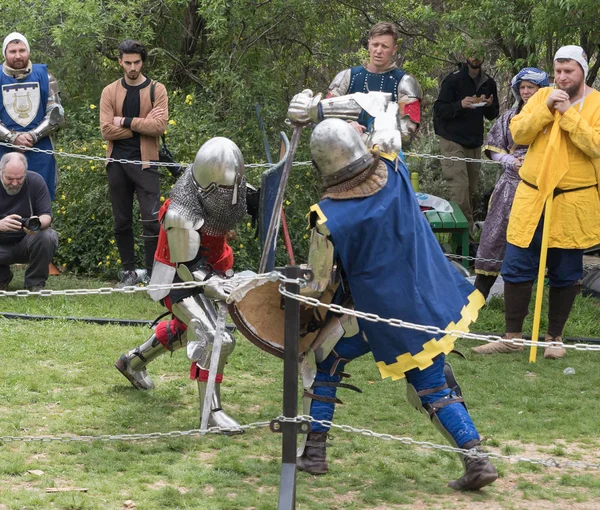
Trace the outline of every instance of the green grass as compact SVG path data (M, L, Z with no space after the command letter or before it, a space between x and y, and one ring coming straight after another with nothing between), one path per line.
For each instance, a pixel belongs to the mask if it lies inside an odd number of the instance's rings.
M124 509L130 500L140 509L271 509L277 506L282 438L263 428L234 437L215 436L122 442L64 443L0 442L0 509ZM187 377L189 365L182 350L154 361L149 369L158 386L151 392L137 392L112 366L120 354L145 340L150 330L143 327L102 326L64 321L35 322L0 319L0 432L1 436L147 433L198 428L197 389ZM477 494L457 494L445 485L460 474L461 466L457 456L333 430L328 453L330 474L320 477L298 474L297 499L298 509L477 508L596 508L600 506L600 472L494 461L501 475L497 483ZM469 358L450 357L473 417L490 451L527 457L600 462L597 403L600 396L599 354L569 351L565 360L548 362L540 355L536 364L529 364L527 353L478 358L468 352L474 343L462 340L458 346ZM425 418L406 403L404 382L382 381L369 355L349 365L353 383L363 388L363 395L341 390L339 395L346 405L340 405L334 421L423 441L445 442ZM224 406L242 423L268 420L280 414L282 363L240 338L227 370L223 391ZM113 317L152 319L163 310L143 294L102 296L25 298L0 298L0 310L44 315ZM599 301L578 298L566 335L600 337ZM503 331L503 300L495 298L482 312L474 331ZM105 286L100 282L64 276L50 279L49 288L73 288ZM88 492L45 493L50 487L84 487ZM577 373L566 377L562 371L570 365ZM18 288L20 274L9 290Z

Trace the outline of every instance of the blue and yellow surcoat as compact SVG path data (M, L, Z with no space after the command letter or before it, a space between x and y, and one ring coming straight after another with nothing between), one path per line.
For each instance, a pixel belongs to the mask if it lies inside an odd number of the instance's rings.
M388 178L382 189L370 196L345 200L326 198L313 207L329 231L348 283L356 310L423 325L436 326L442 329L468 331L470 323L477 319L479 309L484 303L483 296L459 274L444 255L429 225L421 212L409 180L405 164L400 159L394 162L381 158L387 166ZM455 338L444 334L433 334L359 319L359 323L368 340L382 377L396 379L403 378L406 371L416 368L423 369L431 365L433 359L441 353L449 353L454 347Z

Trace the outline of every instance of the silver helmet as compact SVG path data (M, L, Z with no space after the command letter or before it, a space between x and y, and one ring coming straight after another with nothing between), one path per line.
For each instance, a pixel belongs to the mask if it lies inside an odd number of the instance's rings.
M246 181L244 175L244 162L242 154L236 144L227 138L215 137L204 143L197 153L194 163L175 184L171 191L171 209L197 225L201 225L201 233L212 236L222 236L234 227L246 215Z
M351 125L340 119L331 118L323 121L317 125L313 131L310 142L311 155L315 165L322 175L324 188L328 188L350 180L372 165L373 157L359 135Z
M224 137L214 137L203 144L198 151L192 166L192 174L195 182L202 192L208 192L214 187L232 190L232 204L237 204L238 188L244 176L244 160L241 151L234 142Z

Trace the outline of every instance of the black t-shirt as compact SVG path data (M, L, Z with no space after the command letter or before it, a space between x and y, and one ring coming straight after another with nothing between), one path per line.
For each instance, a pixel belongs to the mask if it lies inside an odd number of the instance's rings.
M28 218L32 216L51 215L51 203L49 190L43 178L38 174L32 171L28 171L25 181L21 190L15 195L9 195L0 183L0 219L4 218L12 214L17 214L24 218ZM14 244L18 242L27 234L22 230L18 232L0 232L0 244Z
M125 119L124 126L130 128L132 117L139 117L140 111L140 90L151 84L151 79L147 78L142 84L136 86L128 85L123 77L121 82L122 86L127 90L122 109ZM120 159L141 160L140 137L139 133L133 131L133 137L126 139L114 141L114 147L111 156L113 158Z

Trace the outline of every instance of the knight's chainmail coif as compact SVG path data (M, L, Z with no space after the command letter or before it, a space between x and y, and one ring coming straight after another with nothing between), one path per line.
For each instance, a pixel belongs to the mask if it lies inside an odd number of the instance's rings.
M232 205L233 189L222 188L218 186L207 192L201 192L193 178L191 166L176 183L170 192L171 208L185 218L197 223L201 220L205 221L200 229L201 233L212 236L222 236L235 227L238 222L242 220L247 211L246 204L246 179L242 177L238 190L237 203Z

